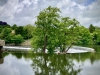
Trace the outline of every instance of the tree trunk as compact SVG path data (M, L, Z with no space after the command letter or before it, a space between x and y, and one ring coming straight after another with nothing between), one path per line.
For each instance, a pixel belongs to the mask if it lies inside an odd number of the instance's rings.
M63 45L62 52L65 52L66 46L65 42Z
M68 51L71 47L73 44L74 43L71 43L67 50L64 52L68 52Z
M44 41L43 53L45 53L46 48L47 44L47 36L45 36Z

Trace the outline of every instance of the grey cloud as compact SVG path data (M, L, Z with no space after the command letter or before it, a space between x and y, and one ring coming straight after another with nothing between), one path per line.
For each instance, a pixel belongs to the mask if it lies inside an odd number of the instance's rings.
M0 0L0 6L2 6L7 3L7 0Z
M13 0L15 1L11 0L8 0L6 4L2 6L0 6L1 10L0 11L0 20L4 20L5 18L5 21L11 19L13 19L13 15L15 12L16 8L16 4L18 0Z
M38 16L39 11L44 9L45 8L49 6L57 6L58 1L56 0L55 1L53 0L48 1L50 0L43 1L37 0L38 1L32 0L30 0L30 3L32 3L28 6L23 3L25 1L21 1L18 5L18 7L14 16L15 23L19 24L20 25L24 25L29 24L30 22L32 25L36 19L37 14ZM59 0L59 1L60 1L61 0ZM34 4L34 2L35 2L35 3ZM56 3L56 4L55 5L55 3ZM26 21L26 19L27 19L27 20ZM21 24L20 23L21 21ZM27 24L25 24L25 23L26 23ZM32 22L33 22L33 23L32 23Z

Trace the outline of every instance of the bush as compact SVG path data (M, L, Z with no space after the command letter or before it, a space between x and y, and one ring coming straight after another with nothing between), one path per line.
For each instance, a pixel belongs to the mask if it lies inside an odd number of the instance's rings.
M23 41L24 43L24 41L23 37L19 34L17 35L15 35L13 39L12 38L13 43L17 44L21 44Z

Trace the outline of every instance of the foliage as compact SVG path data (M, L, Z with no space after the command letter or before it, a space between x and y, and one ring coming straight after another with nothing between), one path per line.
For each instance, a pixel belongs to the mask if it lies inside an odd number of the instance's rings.
M20 34L22 36L24 36L23 32L24 34L23 26L19 26L15 29L16 35Z
M11 28L10 25L0 25L0 34L4 28Z
M80 24L79 23L76 19L70 19L69 17L61 18L61 15L60 17L59 12L61 12L58 8L49 6L49 7L40 12L38 16L37 17L37 21L35 22L36 26L36 28L34 33L33 42L32 40L32 45L34 49L39 49L43 51L41 52L45 52L46 48L49 52L54 52L52 51L58 47L60 47L60 51L65 51L66 47L74 42L74 41L77 37L76 36L78 31L77 30L79 29L77 29Z
M8 44L13 43L12 37L13 39L14 35L10 33L9 35L5 37L5 42Z
M100 46L100 28L99 27L95 27L95 33L94 31L92 35L94 44L97 44L95 45L99 44Z
M15 31L16 35L20 34L24 39L29 39L33 37L33 32L35 27L31 25L21 26L12 25L14 26L12 27Z
M21 44L23 41L24 43L24 41L23 37L19 34L17 35L15 35L12 40L13 40L13 43L17 44Z
M38 14L37 19L35 23L36 26L33 26L29 24L25 26L18 26L15 24L12 26L9 25L5 22L0 21L0 39L4 39L6 42L7 43L12 43L19 44L23 42L24 40L33 38L32 41L32 45L35 50L39 50L38 49L42 51L43 52L47 52L45 51L46 49L50 52L53 52L55 49L59 47L60 51L62 52L66 51L66 48L72 44L74 43L75 44L82 45L93 44L100 45L100 27L96 27L91 24L90 24L89 28L87 28L83 26L81 26L79 22L75 19L72 19L68 17L61 17L60 14L61 12L59 8L55 7L48 6L50 7L43 9L45 10L40 11L39 16ZM13 29L14 31L15 29L15 34L11 33Z
M23 41L24 43L24 41L23 37L19 34L18 35L10 34L10 35L6 37L5 41L7 42L5 43L14 43L16 45L21 44Z
M80 38L77 39L77 43L76 44L84 45L91 44L92 44L92 37L88 29L83 26L82 25L79 29L78 37Z
M22 36L20 34L16 35L11 33L12 31L12 29L11 28L7 28L7 27L3 29L0 35L0 39L4 39L6 43L12 43L19 44L23 42L24 40Z
M58 41L59 39L58 45L59 43L58 47L60 47L60 49L62 52L66 50L67 46L73 44L77 38L78 26L79 28L80 24L76 19L71 19L68 17L64 17L66 18L62 18L60 25L60 30L59 28L60 32L59 31L60 35L58 33L58 39L59 37Z
M7 28L7 27L3 29L1 33L1 39L5 39L11 32L12 31L11 28Z
M33 48L37 49L38 48L42 49L44 53L47 48L49 51L49 52L53 52L53 51L56 46L57 39L56 41L57 36L56 36L58 33L59 22L58 18L61 16L59 14L60 10L58 8L49 6L49 7L45 9L42 11L40 11L39 15L37 17L37 21L34 23L36 24L36 28L35 33L33 39L34 37L33 43L32 41L33 47Z
M89 32L92 33L95 31L95 28L91 23L89 27Z
M12 27L13 30L16 30L17 29L17 25L15 23Z
M23 30L24 28L24 37L25 39L29 39L33 37L33 34L35 27L29 24L25 26L24 26Z

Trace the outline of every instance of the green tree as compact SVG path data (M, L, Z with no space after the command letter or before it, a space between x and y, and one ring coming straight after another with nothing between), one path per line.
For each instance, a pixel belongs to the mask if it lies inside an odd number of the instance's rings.
M11 28L7 28L7 27L3 29L1 33L1 39L4 39L4 41L6 37L11 33L12 29Z
M16 30L15 31L16 35L20 34L24 39L24 34L25 36L24 31L24 27L22 26L18 26Z
M24 41L23 37L19 34L17 35L15 35L12 40L14 41L12 42L16 44L15 45L21 44L23 41L24 43Z
M94 44L96 44L100 45L100 27L95 27L95 32L92 33L92 36Z
M12 27L13 30L16 30L17 29L17 25L15 23Z
M76 44L83 45L93 44L92 43L92 37L88 29L83 26L80 26L79 29L78 34L78 38L76 42Z
M13 39L15 35L10 33L9 35L5 37L5 41L8 45L9 44L13 43L13 40L11 39Z
M59 40L58 45L59 43L58 47L60 47L60 51L62 51L63 52L68 50L70 48L77 38L78 34L77 36L78 28L80 25L80 23L75 19L71 19L68 17L64 17L66 18L62 18L60 25L61 26L59 30L61 31L59 33L61 34L57 37L59 37ZM69 48L67 50L66 50L67 46ZM69 47L68 46L69 44Z
M35 27L29 24L25 26L24 27L24 37L25 39L29 39L33 37L33 34Z
M38 49L39 47L45 54L45 50L47 49L50 51L48 52L53 52L53 51L55 48L57 40L56 41L57 36L56 35L58 34L57 30L58 32L59 23L59 19L60 15L59 14L60 10L56 7L53 7L49 6L49 7L45 9L42 11L40 11L39 15L37 17L37 21L35 22L36 26L36 30L35 31L33 40L32 44L34 48L34 49Z
M91 23L89 27L89 32L92 33L95 31L95 28Z
M7 24L8 25L0 25L0 34L4 28L11 28L11 26Z

